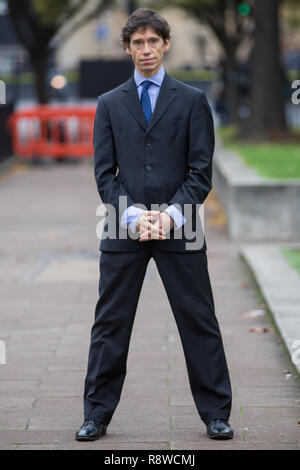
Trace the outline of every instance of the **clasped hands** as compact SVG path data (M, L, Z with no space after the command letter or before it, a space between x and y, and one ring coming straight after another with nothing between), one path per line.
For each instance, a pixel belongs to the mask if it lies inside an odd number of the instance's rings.
M136 226L136 230L140 235L139 241L142 242L153 239L160 240L166 239L166 235L174 226L174 222L172 218L168 213L164 212L151 210L152 211L144 211L140 216L137 222Z

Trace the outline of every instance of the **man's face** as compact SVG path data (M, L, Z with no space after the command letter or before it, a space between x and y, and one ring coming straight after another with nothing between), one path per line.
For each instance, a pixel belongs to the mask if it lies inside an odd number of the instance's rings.
M144 76L149 78L154 75L159 69L162 63L164 54L170 47L170 39L166 40L166 42L152 29L148 27L143 31L141 27L133 33L130 38L130 44L125 46L126 51L131 57L138 72Z

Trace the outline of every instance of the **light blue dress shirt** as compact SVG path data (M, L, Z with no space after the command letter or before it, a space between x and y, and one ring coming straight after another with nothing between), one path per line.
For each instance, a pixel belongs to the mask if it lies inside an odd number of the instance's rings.
M150 78L146 79L152 82L148 89L148 91L150 98L152 114L153 113L165 73L164 67L162 65L156 74ZM136 207L132 205L125 210L122 216L121 221L121 226L125 228L129 227L134 234L136 230L136 225L139 218L143 211L141 208ZM167 212L171 216L174 221L175 228L179 228L187 221L183 215L175 206L171 205L163 212ZM146 78L142 75L135 69L134 74L134 78L137 88L139 99L141 98L142 88L143 88L142 83Z

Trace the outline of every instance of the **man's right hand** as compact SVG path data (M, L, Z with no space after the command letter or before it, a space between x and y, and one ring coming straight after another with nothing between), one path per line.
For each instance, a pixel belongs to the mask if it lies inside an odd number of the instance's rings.
M159 219L160 211L144 211L138 219L136 227L136 231L143 237L141 241L145 241L153 239L162 240L166 239L164 232L156 223Z

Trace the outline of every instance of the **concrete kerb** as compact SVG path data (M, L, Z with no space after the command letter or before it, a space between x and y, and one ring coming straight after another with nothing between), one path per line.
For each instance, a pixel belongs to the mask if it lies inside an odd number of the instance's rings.
M231 149L224 149L218 140L213 161L213 181L218 197L226 211L228 222L228 232L231 239L237 241L251 242L252 240L258 242L265 240L272 242L284 240L296 243L300 242L299 236L300 230L300 217L298 207L298 203L300 195L300 179L264 178L247 166L239 155Z
M271 314L277 329L283 341L290 358L290 359L300 377L300 277L295 269L293 269L280 251L281 247L277 245L242 245L239 251L242 258L246 263L253 275L260 289L266 304Z

